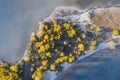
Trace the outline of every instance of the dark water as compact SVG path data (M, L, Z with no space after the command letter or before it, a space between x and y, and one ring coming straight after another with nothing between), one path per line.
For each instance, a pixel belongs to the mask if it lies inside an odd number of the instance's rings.
M74 65L68 70L60 76L60 78L55 79L58 80L120 80L120 74L119 76L120 72L120 46L117 46L117 49L113 50L110 50L106 49L102 51L97 52L97 53L81 61L79 61L79 63Z

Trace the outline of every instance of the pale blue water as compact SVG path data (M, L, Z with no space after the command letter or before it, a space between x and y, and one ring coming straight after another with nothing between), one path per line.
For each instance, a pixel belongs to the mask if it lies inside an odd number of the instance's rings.
M76 6L75 2L68 1L64 0L31 0L0 0L0 59L10 62L13 62L17 61L23 56L24 52L27 47L27 45L29 38L30 33L36 29L38 25L38 22L44 18L48 17L56 7L63 5L72 6Z

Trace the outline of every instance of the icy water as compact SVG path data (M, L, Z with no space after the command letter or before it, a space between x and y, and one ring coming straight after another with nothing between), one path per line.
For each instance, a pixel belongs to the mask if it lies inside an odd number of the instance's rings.
M80 61L76 64L74 65L66 71L59 77L55 80L120 80L120 75L119 77L120 71L120 46L116 46L118 47L114 50L104 49L106 50L99 51L95 54L89 57L84 59L85 60Z

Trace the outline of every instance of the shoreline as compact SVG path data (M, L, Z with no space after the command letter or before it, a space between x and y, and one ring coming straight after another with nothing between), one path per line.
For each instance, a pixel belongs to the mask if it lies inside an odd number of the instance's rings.
M78 61L76 59L75 62L72 63L72 64L70 64L70 66L66 68L62 72L58 73L57 77L56 75L54 77L52 76L52 79L49 80L55 80L56 78L59 77L61 73L62 74L64 71L66 71L68 68L72 67L72 65L76 64L77 62L84 59L84 58L88 57L94 54L94 53L96 53L97 51L105 49L109 47L107 45L109 42L105 42L105 41L103 43L100 43L95 50L90 51L88 50L88 52L85 55L78 56ZM77 16L81 16L81 14L87 13L86 12L89 12L90 10L96 10L101 8L106 8L106 7L89 8L89 9L86 9L83 11L78 15ZM26 48L23 57L20 60L16 61L17 64L21 64L22 61L24 61L25 57L27 57L29 54L27 53L28 48L27 49ZM67 16L67 17L63 17L64 20L65 19L70 16ZM120 45L120 43L119 44L115 44L115 46ZM40 31L40 28L37 32L36 34L38 34L38 31ZM49 21L49 17L47 18L48 21ZM108 7L107 8L110 8L111 6ZM74 17L74 15L71 16ZM115 38L112 36L112 38ZM114 6L112 6L113 8ZM45 20L47 19L45 18ZM120 38L120 36L118 36ZM112 41L110 41L111 43ZM45 71L46 73L47 71ZM103 47L103 46L105 46ZM120 7L120 6L119 7ZM50 15L51 16L51 15ZM76 16L76 15L75 15ZM51 18L51 17L50 17ZM57 18L57 17L56 17ZM59 18L59 17L58 17ZM61 18L62 18L62 17ZM72 20L72 19L71 19ZM43 21L44 22L44 21ZM46 21L45 21L46 22ZM81 23L81 22L80 23ZM31 57L31 56L30 56ZM2 62L2 61L1 61ZM52 72L53 72L53 71ZM44 77L44 76L43 77Z
M75 63L72 63L69 67L70 68L71 66L72 68L72 64L73 65L77 62L84 59L85 58L86 58L92 55L98 51L101 50L109 48L107 46L107 45L109 42L106 42L103 46L106 46L105 48L100 48L102 49L97 48L97 49L92 51L92 52L89 53L89 52L85 55L80 56L78 61L75 61ZM120 6L106 6L102 7L98 7L94 8L89 8L81 12L79 15L83 14L91 10L95 10L99 9L104 8L116 7L120 7ZM65 71L68 69L68 67L67 68L67 69L66 69L60 73L56 76L56 74L53 78L52 76L52 79L48 78L51 80L54 80L58 77ZM118 44L117 44L114 46L120 45L120 43ZM65 18L65 19L68 17L70 17L68 16L66 17ZM117 37L120 38L120 36ZM102 44L101 42L100 44ZM112 41L111 40L111 42L112 42ZM48 72L48 74L49 74L49 73ZM63 19L64 19L64 18L63 18ZM102 47L102 46L101 46L101 47Z
M89 11L93 9L93 10L102 8L106 8L115 7L119 7L120 9L120 6L106 6L102 7L97 7L95 8L91 7L93 8L88 8L82 11L79 15L80 15ZM22 58L18 61L15 61L20 63L20 61L24 59L26 57L27 53L27 49L26 49ZM50 18L48 17L46 18L45 19L45 20ZM39 31L38 29L37 33ZM50 16L51 16L51 15L50 14ZM28 41L28 43L29 43L29 42Z
M86 52L86 54L79 57L78 60L77 60L71 64L67 63L67 64L70 66L66 68L61 72L56 75L55 74L53 78L53 75L51 79L50 77L49 80L57 80L57 77L60 77L61 74L66 71L70 68L75 64L84 59L90 56L95 54L96 52L96 55L98 51L103 50L108 48L107 44L111 42L107 42L105 43L104 41L102 44L101 42L98 46L98 48L92 51L89 50L87 54ZM119 44L115 44L115 46L120 46L120 42ZM120 37L120 36L119 35L119 37ZM104 46L104 47L103 48L103 46ZM63 62L63 64L64 64L64 63ZM48 72L48 74L49 74L49 73ZM43 77L44 77L44 76L43 75ZM44 80L44 79L43 78L43 80Z
M118 55L119 54L119 52L117 52L118 54L114 53L111 52L111 50L108 49L108 48L102 50L102 51L98 51L93 54L92 55L86 58L85 58L85 60L84 59L77 62L75 65L72 65L69 69L64 72L59 76L56 79L53 80L62 80L62 79L70 79L71 80L72 77L74 77L73 79L76 79L74 76L76 75L80 75L78 76L77 80L79 80L79 79L84 79L84 77L82 77L82 74L87 76L89 80L89 77L90 77L90 80L96 80L96 78L101 78L100 75L97 75L97 76L93 76L96 75L95 73L92 73L92 71L95 71L96 70L96 71L100 71L101 68L100 65L105 66L106 68L107 64L104 63L110 62L109 65L110 65L110 63L112 64L110 61L112 60L103 60L105 58L108 59L108 57L109 57L109 59L113 58L114 59L115 58L115 55ZM112 51L116 52L118 49L120 49L120 45L117 45L117 48L115 50L112 50ZM99 74L106 73L106 72L102 71L102 73L101 72L95 72ZM108 53L111 52L112 54L114 54L114 56L113 57ZM95 58L96 60L95 62L93 58ZM94 74L90 77L90 74ZM72 76L70 78L66 76ZM102 77L103 80L104 80L104 77ZM105 65L102 64L103 62ZM114 71L114 69L113 70L115 73L116 71ZM94 68L92 68L92 65ZM79 73L76 73L76 72L79 72ZM72 74L69 74L69 73L72 73ZM110 55L111 57L108 56ZM77 68L76 70L75 68ZM91 69L90 71L89 69ZM101 76L103 76L103 75L101 75ZM107 77L109 77L109 75ZM102 57L102 56L104 56ZM84 68L84 67L86 67ZM80 71L82 71L80 72ZM118 72L120 72L118 71ZM111 74L111 75L113 75ZM116 50L117 49L117 50ZM102 59L103 58L103 59ZM102 59L102 60L101 60ZM90 61L89 61L90 60ZM119 61L118 61L119 62ZM109 67L110 68L110 67ZM110 69L109 69L110 70ZM106 71L106 70L105 70ZM73 72L73 73L72 73ZM73 74L73 75L72 75ZM106 74L107 75L107 74ZM116 78L116 77L115 77ZM92 79L91 79L92 78ZM106 80L106 79L105 80Z

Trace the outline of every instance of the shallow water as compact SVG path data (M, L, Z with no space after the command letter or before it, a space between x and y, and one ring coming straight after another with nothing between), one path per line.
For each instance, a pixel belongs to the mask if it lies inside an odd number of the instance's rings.
M58 78L55 80L120 80L120 75L119 77L120 71L120 53L119 55L120 51L120 46L116 46L118 47L114 50L110 50L106 49L101 51L98 51L97 54L95 54L83 60L78 62L78 64L73 65L70 69L66 71Z
M17 61L23 56L24 52L27 47L27 44L29 39L29 35L31 32L36 30L38 25L37 25L40 20L44 18L49 16L56 7L61 6L72 6L76 7L80 9L84 9L88 7L103 5L118 4L120 3L120 1L118 0L84 0L84 3L83 0L33 0L18 0L20 1L12 0L13 1L7 0L0 0L0 35L0 59L2 59L9 62L13 62Z

